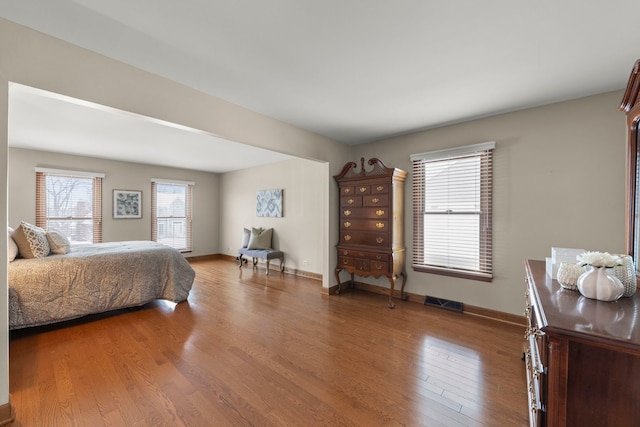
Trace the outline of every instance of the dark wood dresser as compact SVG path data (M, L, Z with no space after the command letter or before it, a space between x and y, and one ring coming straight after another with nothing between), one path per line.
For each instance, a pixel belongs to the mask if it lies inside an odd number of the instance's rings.
M396 168L388 168L378 158L372 158L367 162L373 168L367 172L362 158L359 172L356 172L357 163L351 162L346 164L340 174L334 176L339 186L340 199L339 203L340 217L339 243L337 244L338 262L335 273L338 285L336 293L340 292L341 286L340 273L343 269L350 273L350 284L354 286L354 274L364 277L372 276L376 278L386 275L390 284L388 307L394 308L393 298L396 278L402 276L401 294L404 299L404 287L406 283L403 208L404 188L407 172Z
M528 325L525 335L525 360L529 395L530 425L535 426L640 426L640 327L640 299L638 295L613 302L596 301L581 296L577 291L565 290L547 275L544 261L526 261L526 313Z

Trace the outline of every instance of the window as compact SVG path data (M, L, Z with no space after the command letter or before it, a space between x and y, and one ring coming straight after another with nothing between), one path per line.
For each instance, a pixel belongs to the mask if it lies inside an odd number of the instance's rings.
M102 242L102 182L104 175L92 173L36 168L36 225L45 229L55 229L63 233L70 241L72 245Z
M152 229L152 240L175 248L183 252L190 252L192 248L192 190L194 183L170 180L152 179L152 211L151 215Z
M413 167L413 209L414 213L413 250L413 266L414 270L488 281L492 280L492 150L496 147L492 142L438 151L411 155Z

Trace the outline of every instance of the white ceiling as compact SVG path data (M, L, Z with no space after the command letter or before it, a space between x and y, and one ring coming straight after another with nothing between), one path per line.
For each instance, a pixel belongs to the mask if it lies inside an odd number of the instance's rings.
M117 160L221 173L282 161L292 157L287 155L242 144L216 137L197 130L72 98L14 83L9 87L9 146L23 148Z
M640 0L542 0L531 2L516 0L391 0L136 0L12 0L0 4L0 16L264 114L348 144L358 144L410 132L624 88L634 61L640 56L640 33L637 29Z

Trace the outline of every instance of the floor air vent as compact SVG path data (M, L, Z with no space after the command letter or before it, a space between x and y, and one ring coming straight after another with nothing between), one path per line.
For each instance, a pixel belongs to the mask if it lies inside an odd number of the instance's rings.
M447 309L448 310L455 311L461 313L463 312L463 303L435 297L425 296L424 305Z

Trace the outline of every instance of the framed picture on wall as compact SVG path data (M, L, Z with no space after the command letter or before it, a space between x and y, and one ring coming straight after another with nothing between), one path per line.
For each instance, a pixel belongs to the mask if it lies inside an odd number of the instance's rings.
M122 190L113 190L113 219L138 218L142 218L142 191Z
M283 189L273 189L271 190L261 190L257 192L256 213L257 217L282 217Z

